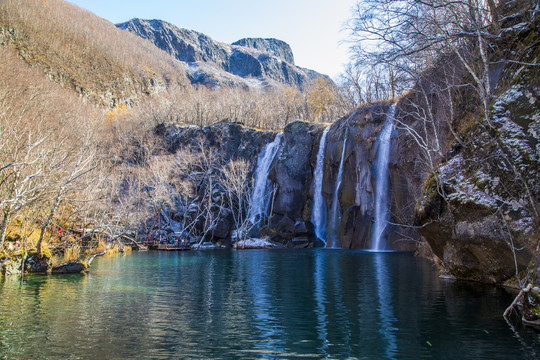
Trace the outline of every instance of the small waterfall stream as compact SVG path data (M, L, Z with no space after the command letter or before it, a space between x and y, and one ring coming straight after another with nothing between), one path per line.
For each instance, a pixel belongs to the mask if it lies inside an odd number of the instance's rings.
M390 215L389 208L389 198L388 193L389 173L388 168L392 131L394 123L394 118L396 110L396 104L393 104L387 112L384 126L379 135L376 161L374 165L374 176L376 181L375 198L375 206L374 223L372 229L371 250L379 251L384 249L383 237L385 232Z
M339 206L339 191L341 186L342 180L344 162L347 143L348 129L346 129L344 136L341 158L339 166L338 173L336 180L336 184L332 201L331 214L329 226L327 233L327 239L326 248L339 248L340 241L338 236L341 219L341 216Z
M325 200L322 194L322 189L324 174L324 164L326 145L326 141L327 135L330 129L330 126L323 131L320 141L317 157L316 167L314 173L314 200L311 219L314 226L315 234L319 240L323 241L326 244L325 234L327 217L327 209Z
M252 195L252 204L250 214L250 222L255 225L262 216L268 216L267 212L269 204L271 198L270 183L268 179L269 172L274 159L279 153L280 146L283 133L278 133L275 138L274 141L266 145L259 155L255 172L255 182Z

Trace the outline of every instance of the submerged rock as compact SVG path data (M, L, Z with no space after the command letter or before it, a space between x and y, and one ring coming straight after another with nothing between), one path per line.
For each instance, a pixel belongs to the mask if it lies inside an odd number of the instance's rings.
M531 326L539 330L540 330L540 288L536 286L532 288L532 290L526 293L523 298L522 305L522 311L523 313L522 320L525 325Z

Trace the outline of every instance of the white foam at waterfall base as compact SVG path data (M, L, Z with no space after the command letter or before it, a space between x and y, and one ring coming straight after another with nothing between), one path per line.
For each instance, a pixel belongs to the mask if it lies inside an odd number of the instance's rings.
M261 216L268 216L267 211L271 197L270 184L268 177L272 163L278 152L283 134L284 133L279 133L271 143L267 144L258 156L257 167L255 173L255 182L251 199L252 203L250 210L250 220L252 224L256 224Z
M322 195L322 189L324 174L324 164L326 145L326 139L330 127L327 127L322 134L317 155L317 160L314 175L314 201L311 219L314 226L315 234L319 240L323 241L326 245L325 235L327 211L325 199Z
M374 175L376 183L375 196L375 212L374 221L372 229L371 250L378 251L384 249L384 234L390 218L389 205L389 188L388 190L389 176L388 165L389 161L391 137L394 123L394 118L396 110L396 104L393 104L387 112L384 126L379 135L376 161L374 165Z
M341 186L342 180L344 161L346 151L347 141L348 129L346 129L344 137L342 152L338 172L334 193L332 201L331 214L329 226L328 227L326 248L339 248L340 242L338 234L341 221L341 216L339 206L339 191Z

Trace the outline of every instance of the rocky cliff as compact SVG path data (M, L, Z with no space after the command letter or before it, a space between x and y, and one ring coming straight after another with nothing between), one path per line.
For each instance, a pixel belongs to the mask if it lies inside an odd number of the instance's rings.
M172 55L179 60L188 64L187 75L193 84L201 84L213 87L224 85L234 87L238 86L249 87L262 87L287 85L302 89L309 85L310 81L322 76L329 80L329 78L312 70L305 69L295 66L293 54L289 45L281 40L252 38L242 39L230 45L218 42L203 34L192 30L184 29L160 20L151 20L134 19L117 25L118 28L131 32L154 43L156 46Z
M292 65L295 65L293 53L291 47L285 42L281 40L272 38L243 38L231 44L233 45L242 46L242 47L254 49L267 53L275 57L283 60L287 62Z
M343 248L364 249L371 247L371 230L374 214L374 191L377 182L373 172L374 163L377 152L377 140L391 104L378 104L360 108L330 126L325 144L322 194L326 208L330 209L334 196L339 168L343 156L343 167L341 185L337 198L339 213L336 234L340 240L338 246ZM273 241L290 247L325 246L315 238L312 216L315 178L314 172L322 134L326 127L321 124L295 121L286 126L275 157L272 161L268 172L269 188L272 194L267 217L255 225L250 232L251 237L268 237ZM176 153L185 147L199 153L204 148L217 158L217 169L230 161L243 160L250 164L250 179L254 179L258 164L258 156L267 144L274 140L276 133L259 131L230 123L201 128L193 126L161 125L155 132L163 139L166 150L171 153ZM412 251L416 248L416 243L403 241L397 235L385 240L384 248L388 249ZM234 223L226 221L218 235L206 239L216 242L230 241L234 228ZM406 159L398 156L396 134L392 142L392 164L406 167L400 162ZM393 208L399 208L399 196L392 196L390 202ZM409 195L404 201L415 201ZM348 139L343 149L345 136ZM328 213L328 222L333 214ZM170 227L171 232L178 230ZM215 216L229 216L225 214Z
M529 69L520 74L513 84L499 95L493 105L490 115L493 126L488 132L482 123L476 122L463 135L459 143L454 143L445 160L437 169L435 174L426 183L416 211L417 223L422 226L420 232L429 243L435 253L443 262L448 273L456 277L491 282L503 282L526 268L538 252L538 206L540 198L540 154L538 150L540 122L540 84L537 70Z

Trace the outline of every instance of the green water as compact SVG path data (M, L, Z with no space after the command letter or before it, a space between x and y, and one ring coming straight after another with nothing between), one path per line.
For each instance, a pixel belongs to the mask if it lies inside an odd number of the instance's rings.
M16 278L0 279L0 359L15 359L282 359L352 358L363 359L534 359L540 355L540 340L537 332L519 326L514 333L500 315L513 297L500 288L472 283L439 280L429 263L406 254L319 249L298 251L280 250L217 251L172 253L159 252L138 253L125 257L96 259L88 275L50 276L30 276L22 283Z

